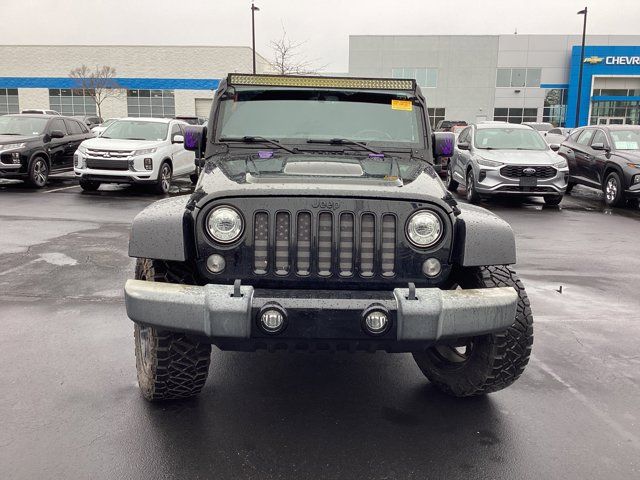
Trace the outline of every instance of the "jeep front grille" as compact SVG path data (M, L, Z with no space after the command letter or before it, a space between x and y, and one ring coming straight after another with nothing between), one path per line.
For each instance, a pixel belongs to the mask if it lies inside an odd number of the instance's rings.
M397 228L396 215L389 213L380 215L365 213L359 216L349 212L311 212L305 211L293 213L279 211L275 215L262 211L254 214L253 227L254 259L253 264L255 274L264 274L272 272L279 276L288 276L293 274L303 277L315 275L319 277L351 277L357 274L361 277L368 278L376 276L390 277L395 276Z
M533 177L541 179L546 179L555 177L557 172L555 168L551 166L532 166L508 165L501 168L500 172L502 176L512 178L529 177ZM531 169L535 172L531 173L525 172L526 169Z

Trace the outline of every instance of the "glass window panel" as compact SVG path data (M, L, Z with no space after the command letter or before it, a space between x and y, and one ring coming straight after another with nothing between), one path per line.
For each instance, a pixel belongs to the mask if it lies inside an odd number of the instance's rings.
M11 95L18 96L18 89L7 89L6 91L7 95Z
M495 108L494 111L494 117L497 116L505 116L505 118L508 114L508 109L506 108Z
M526 71L526 87L540 87L541 70L540 68L528 68Z
M511 87L524 87L526 78L526 69L516 68L518 69L512 69L511 74Z
M418 68L417 70L416 68L416 74L415 78L419 86L427 86L427 69L422 68Z
M403 74L403 69L401 68L393 68L392 71L392 77L395 78L402 78Z
M525 108L524 111L523 115L526 116L532 116L536 117L537 115L537 109L535 108Z
M513 116L520 116L520 118L523 114L523 109L521 108L509 108L508 110L508 114L510 117Z
M437 85L437 76L438 72L437 69L431 68L427 69L427 73L426 86L429 88L435 88Z
M130 97L138 97L138 91L137 89L133 89L131 90L127 90L127 96Z
M537 117L530 117L525 116L522 120L524 122L535 122L537 121Z
M159 106L163 105L163 99L161 98L160 98L155 97L151 98L151 105L154 106Z
M165 112L165 116L172 117L176 116L175 115L175 111L174 108L170 107L165 107L164 114Z
M162 97L162 90L151 90L150 92L150 96L153 97Z
M140 106L140 107L139 111L141 116L149 116L151 113L151 107L147 106Z
M147 107L151 105L151 99L147 97L140 97L139 100L139 105L142 106L147 106Z
M148 90L138 90L139 97L150 97L150 91Z
M174 90L163 90L163 96L166 97L174 97Z
M494 116L494 120L496 121L500 121L507 122L507 117L505 116L500 116L498 117Z
M497 69L496 87L509 87L511 79L511 69L502 68Z

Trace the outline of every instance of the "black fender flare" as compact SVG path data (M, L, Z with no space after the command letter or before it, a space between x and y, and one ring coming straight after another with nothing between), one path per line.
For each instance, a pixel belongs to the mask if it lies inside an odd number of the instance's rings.
M190 199L190 194L161 200L153 203L137 214L132 223L129 241L129 257L146 258L175 261L184 261L189 258L194 244L191 235L191 224L189 212L186 207Z
M455 245L453 252L453 262L465 267L516 264L516 246L514 233L510 225L503 219L483 208L467 204L459 204L460 214L456 219Z

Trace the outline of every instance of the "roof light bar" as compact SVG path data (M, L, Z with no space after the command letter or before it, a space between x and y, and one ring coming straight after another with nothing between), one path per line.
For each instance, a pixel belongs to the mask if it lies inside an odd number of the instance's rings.
M229 74L228 79L228 85L244 85L290 87L323 88L354 89L406 90L415 91L415 80L411 79L359 78L331 77L307 76L293 76L275 75Z

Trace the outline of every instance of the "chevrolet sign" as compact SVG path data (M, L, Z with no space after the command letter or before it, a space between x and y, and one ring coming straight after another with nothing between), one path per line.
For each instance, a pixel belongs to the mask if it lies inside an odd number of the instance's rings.
M610 65L640 65L640 56L607 56L605 60L605 64Z

